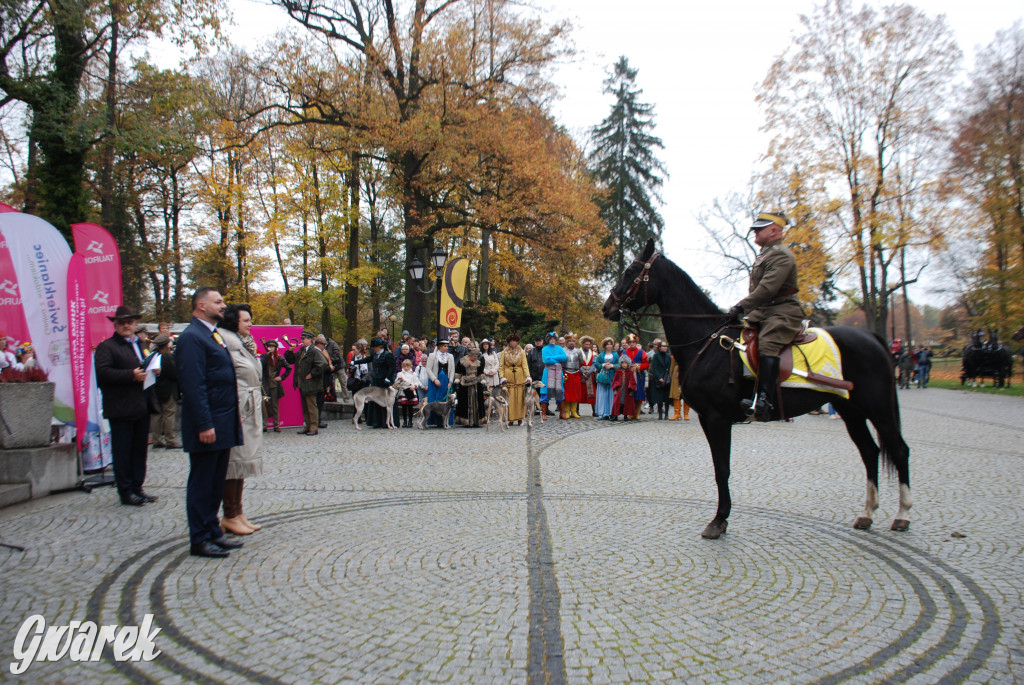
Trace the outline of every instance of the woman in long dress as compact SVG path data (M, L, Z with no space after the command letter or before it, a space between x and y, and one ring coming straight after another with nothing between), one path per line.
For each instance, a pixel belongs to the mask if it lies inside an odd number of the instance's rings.
M595 357L596 382L596 391L595 414L602 420L607 420L611 415L613 399L612 383L620 355L614 351L615 343L611 337L605 337L601 344L603 351L598 353Z
M508 423L515 421L520 426L525 416L525 387L531 380L525 351L519 345L520 337L515 333L511 333L506 340L506 346L500 356L500 377L507 381L507 389L509 397L508 412Z
M626 337L627 344L624 354L628 356L632 363L633 369L636 373L636 390L633 400L634 412L633 419L638 421L644 401L647 399L645 390L646 382L646 372L649 366L649 360L647 355L640 344L639 337L632 333Z
M456 412L456 424L468 427L480 427L480 423L483 419L485 414L483 375L483 365L479 358L479 349L475 343L471 343L466 354L456 366L455 379L457 401Z
M650 357L650 375L649 402L652 409L657 407L659 420L668 418L668 396L671 380L670 371L672 363L672 359L668 352L669 346L667 342L661 342Z
M498 354L494 349L493 342L489 340L485 339L480 342L480 360L483 365L483 383L487 391L500 385L501 380L500 367L500 359Z
M592 416L597 416L596 407L596 353L593 346L594 342L592 337L585 335L580 338L581 351L580 360L581 398L578 403L591 405ZM578 406L576 409L578 414Z
M242 500L245 479L262 474L263 417L262 412L262 365L256 353L255 343L249 333L252 323L251 310L248 305L229 305L226 309L223 321L219 327L226 347L232 358L236 377L239 417L241 422L244 443L231 449L224 488L222 529L237 535L248 535L262 527L247 520L244 514Z
M448 352L449 344L448 340L442 338L438 340L435 350L429 355L427 363L427 374L429 381L427 388L427 402L438 402L447 400L455 373L455 361L453 355ZM441 418L432 414L428 420L428 425L441 426ZM454 417L454 412L449 417L449 425L453 425Z

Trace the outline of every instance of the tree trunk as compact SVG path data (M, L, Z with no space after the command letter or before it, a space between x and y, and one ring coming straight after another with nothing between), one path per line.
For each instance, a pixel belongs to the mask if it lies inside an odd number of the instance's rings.
M345 309L344 313L346 321L343 350L349 350L358 338L358 305L359 287L352 274L359 266L360 210L360 174L361 156L359 152L353 152L350 156L350 169L348 177L349 208L348 221L348 276L345 293Z
M100 186L99 190L101 209L101 224L108 227L113 220L113 173L116 130L116 120L119 36L119 2L112 0L110 5L111 23L111 36L108 54L107 82L105 88L106 120L102 153Z
M491 238L492 232L488 229L482 229L481 254L481 260L479 268L479 291L477 300L483 304L489 303L489 279L490 257Z

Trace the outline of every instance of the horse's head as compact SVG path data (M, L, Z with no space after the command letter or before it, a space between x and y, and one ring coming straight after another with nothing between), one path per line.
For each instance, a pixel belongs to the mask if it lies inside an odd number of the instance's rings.
M623 310L635 311L653 302L656 298L656 294L649 282L651 266L659 254L655 249L654 239L649 239L641 255L634 260L625 270L617 283L612 289L602 308L602 313L604 317L612 321L619 321Z

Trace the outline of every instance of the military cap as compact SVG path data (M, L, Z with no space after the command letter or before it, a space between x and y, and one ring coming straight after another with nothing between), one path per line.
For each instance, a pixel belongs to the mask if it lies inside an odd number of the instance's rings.
M775 224L784 227L788 224L788 220L784 213L780 211L775 211L771 212L760 212L751 227L751 230L757 230Z

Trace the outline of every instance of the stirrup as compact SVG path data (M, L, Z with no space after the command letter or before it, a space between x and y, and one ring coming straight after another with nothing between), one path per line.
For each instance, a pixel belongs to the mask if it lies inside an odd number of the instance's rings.
M757 393L753 399L742 399L741 404L744 408L746 417L751 417L758 416L766 418L770 417L773 408L767 399L766 393L762 391Z

